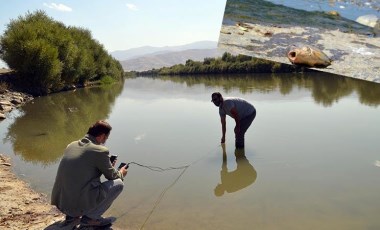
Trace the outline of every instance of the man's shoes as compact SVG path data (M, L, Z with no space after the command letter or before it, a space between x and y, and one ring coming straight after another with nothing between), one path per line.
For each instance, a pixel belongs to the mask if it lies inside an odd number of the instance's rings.
M75 226L79 224L81 219L81 217L74 217L66 215L65 219L62 223L61 222L59 226L61 227L65 227L70 225L71 226Z
M86 216L83 216L80 221L80 225L83 226L88 226L101 227L111 225L116 219L115 217L111 217L105 218L102 217L98 219L92 219Z

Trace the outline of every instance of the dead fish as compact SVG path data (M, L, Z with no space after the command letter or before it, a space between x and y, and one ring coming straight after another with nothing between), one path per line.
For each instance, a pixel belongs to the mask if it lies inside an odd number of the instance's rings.
M248 30L248 28L244 26L240 23L236 23L236 26L241 30L247 32Z
M299 65L301 65L310 67L325 68L330 65L331 65L331 60L327 55L317 48L308 45L302 44L292 44L288 49L287 56L289 60L292 64Z

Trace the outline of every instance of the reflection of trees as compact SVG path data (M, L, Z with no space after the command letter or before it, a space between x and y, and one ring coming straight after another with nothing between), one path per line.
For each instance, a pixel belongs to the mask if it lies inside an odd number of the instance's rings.
M21 154L26 161L42 162L44 165L54 162L59 159L68 143L74 140L81 138L87 131L89 126L95 121L101 119L106 119L110 113L115 99L121 92L123 88L123 84L113 85L112 89L106 89L98 87L81 89L74 91L60 93L38 98L32 103L27 104L20 109L23 115L15 119L15 121L9 128L6 138L12 142L15 154Z
M325 106L330 106L339 99L349 95L353 92L354 88L349 79L343 77L337 76L332 76L320 74L316 73L312 79L313 84L312 91L312 95L316 102L321 103Z
M279 82L278 81L279 89L282 95L284 95L289 94L292 90L294 85L293 81L294 82L293 78L289 77L279 77L281 78L277 78Z
M239 89L242 94L256 92L264 93L278 90L283 95L290 94L294 88L306 89L312 91L312 96L316 102L325 106L331 106L334 102L355 92L357 93L361 103L371 106L378 106L380 103L380 84L341 76L320 72L306 72L308 73L286 74L259 74L213 75L173 76L169 76L161 77L160 79L173 81L185 84L190 87L199 84L203 84L207 87L221 87L227 93L234 89Z
M363 104L371 106L376 106L380 104L380 84L377 84L377 87L373 87L374 83L365 81L361 81L360 84L356 84L355 86L359 96L359 101Z

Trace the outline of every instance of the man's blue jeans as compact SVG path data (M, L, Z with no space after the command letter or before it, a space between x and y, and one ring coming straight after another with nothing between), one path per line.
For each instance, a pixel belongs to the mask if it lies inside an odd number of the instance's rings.
M246 132L255 118L256 116L256 109L252 114L240 120L240 132L236 135L235 136L235 147L238 148L244 148L244 137Z

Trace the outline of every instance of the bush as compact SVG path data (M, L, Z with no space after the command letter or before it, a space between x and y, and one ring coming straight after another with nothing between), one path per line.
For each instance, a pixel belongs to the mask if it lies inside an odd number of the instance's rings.
M0 58L4 60L11 69L15 70L19 80L18 84L18 88L34 95L40 95L58 91L66 86L74 84L83 84L90 81L96 81L102 79L107 76L115 81L122 79L124 73L121 64L107 53L103 46L93 39L90 31L82 28L69 27L48 17L44 11L37 11L34 13L27 13L25 17L20 17L16 20L12 20L4 33L0 38Z
M100 84L104 85L108 85L114 83L115 81L112 77L108 76L105 76L100 79Z

